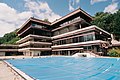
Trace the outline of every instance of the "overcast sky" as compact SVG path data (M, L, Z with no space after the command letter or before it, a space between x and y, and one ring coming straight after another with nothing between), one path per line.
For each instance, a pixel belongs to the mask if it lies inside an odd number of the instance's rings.
M0 0L0 37L2 37L5 33L9 33L9 32L13 31L18 28L30 17L34 16L35 18L42 19L42 20L46 18L51 22L59 18L80 7L81 8L91 15L93 16L96 12L101 12L101 11L105 12L114 13L119 9L120 9L120 0Z

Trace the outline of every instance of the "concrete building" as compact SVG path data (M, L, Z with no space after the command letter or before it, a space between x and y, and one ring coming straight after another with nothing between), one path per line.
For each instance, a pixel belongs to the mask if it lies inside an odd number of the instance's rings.
M3 44L1 45L0 46L0 56L7 56L16 55L20 55L21 54L22 56L22 53L19 53L18 50L18 45L9 45L5 44L7 45Z
M17 32L18 36L22 38L18 41L17 40L17 44L19 44L19 50L17 51L23 52L24 55L34 56L45 55L52 55L50 54L59 55L72 55L78 52L90 52L101 55L105 55L106 53L106 51L110 44L111 35L107 32L100 28L94 25L91 25L90 23L93 19L91 16L81 9L80 8L76 10L51 23L49 22L47 22L37 19L31 17L31 18L27 20Z
M50 24L51 23L47 22L37 19L31 17L30 19L26 21L23 25L17 32L18 36L22 38L18 41L17 40L17 44L19 44L19 52L23 52L24 55L31 56L37 56L51 54L51 44L52 46L51 37L51 29Z

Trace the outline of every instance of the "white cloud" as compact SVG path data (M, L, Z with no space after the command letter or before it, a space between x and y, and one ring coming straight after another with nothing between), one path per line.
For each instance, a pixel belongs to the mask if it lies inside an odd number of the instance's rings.
M111 4L106 7L105 6L104 12L112 13L112 14L117 12L118 10L118 3L113 3Z
M61 16L53 12L52 9L51 10L47 2L42 2L38 1L36 2L33 0L25 0L26 4L25 2L25 7L34 14L32 15L40 19L46 19L46 17L49 21L53 21L61 17Z
M3 36L6 32L10 32L14 30L15 30L15 24L11 23L8 23L0 20L0 36Z
M75 0L77 4L78 2L79 4L80 0Z
M48 2L39 2L41 1L35 2L35 0L31 1L33 0L25 0L25 6L28 10L27 11L19 12L13 8L4 3L0 3L0 36L2 36L6 33L8 33L15 30L16 29L22 25L29 17L34 16L37 18L41 19L45 19L46 18L50 20L50 21L54 21L56 19L61 17L57 14L56 14L52 11L47 3Z
M92 6L94 3L103 2L108 1L106 0L91 0L90 2Z
M69 1L69 11L73 11L74 9L75 8L71 5L74 5L74 1L70 0Z
M78 5L80 1L81 0L69 0L69 11L72 11L79 7ZM77 6L77 7L76 8L76 6Z
M4 34L12 31L19 27L22 23L23 25L23 22L29 18L32 14L32 13L27 11L23 12L19 13L21 12L17 12L14 8L9 7L8 5L4 3L0 3L0 36L3 36Z

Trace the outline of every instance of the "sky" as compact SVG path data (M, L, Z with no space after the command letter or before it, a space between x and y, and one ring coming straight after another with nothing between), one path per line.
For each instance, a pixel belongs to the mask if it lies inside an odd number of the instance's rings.
M71 12L78 8L81 8L93 17L96 12L107 12L112 14L117 12L120 7L120 0L0 0L0 37L1 37L6 33L8 33L15 30L16 29L20 28L23 23L28 19L31 17L34 17L42 20L47 19L51 22Z

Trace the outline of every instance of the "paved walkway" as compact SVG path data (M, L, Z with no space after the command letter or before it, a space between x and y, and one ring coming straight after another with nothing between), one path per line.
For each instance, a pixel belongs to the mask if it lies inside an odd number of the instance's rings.
M7 66L3 61L0 61L0 80L25 80L22 78L16 73L8 67Z

